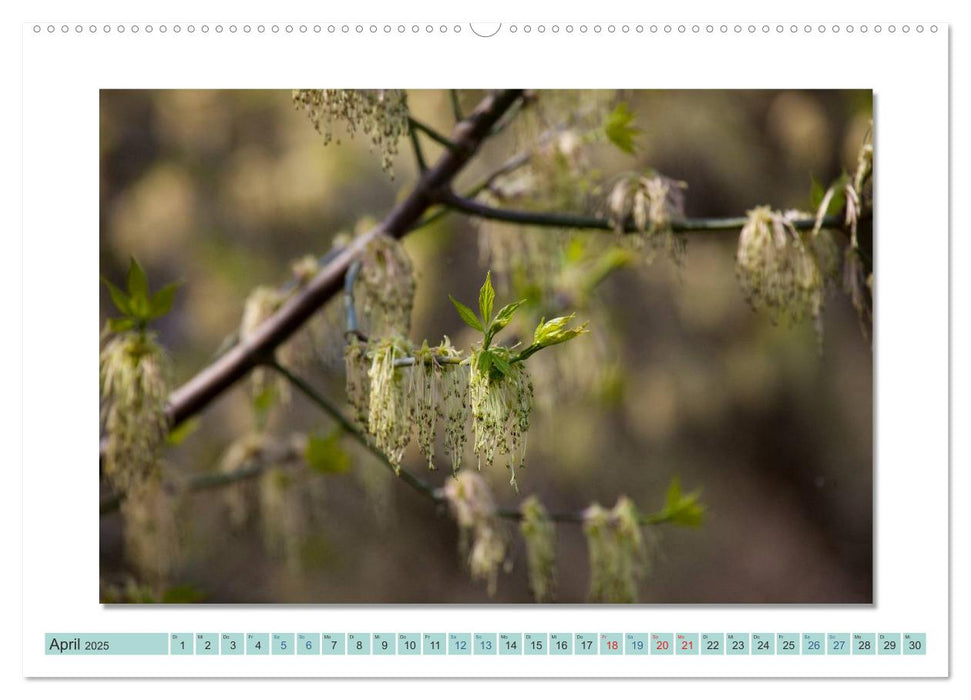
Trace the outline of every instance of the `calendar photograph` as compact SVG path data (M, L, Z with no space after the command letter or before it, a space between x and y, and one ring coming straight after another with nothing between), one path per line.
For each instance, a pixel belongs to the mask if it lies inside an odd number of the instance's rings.
M99 602L103 604L872 604L874 600L874 132L871 90L748 90L314 89L99 91Z

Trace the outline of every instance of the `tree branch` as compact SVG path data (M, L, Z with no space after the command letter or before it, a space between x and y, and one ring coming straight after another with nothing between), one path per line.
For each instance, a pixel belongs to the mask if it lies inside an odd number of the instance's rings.
M449 90L451 106L454 118L457 123L464 120L462 113L458 91L459 90L453 89Z
M431 139L450 150L457 150L462 147L461 145L437 132L437 131L415 118L409 117L408 121L410 130L413 135L418 131L422 132Z
M435 487L416 476L405 470L396 470L385 454L376 447L358 427L348 419L338 407L302 379L278 363L274 362L269 365L284 377L311 402L326 413L339 424L342 429L364 447L394 474L398 476L405 483L417 491L437 502L442 500Z
M266 321L170 395L167 408L170 425L175 426L199 412L257 365L270 359L274 351L305 323L323 304L340 291L344 276L348 268L373 238L381 234L400 237L408 232L427 209L436 203L433 193L448 186L487 137L492 127L519 97L521 90L504 90L492 94L482 101L468 119L456 125L450 141L460 147L446 150L432 168L423 174L409 196L394 208L378 226L355 239L331 259L308 284L290 298Z
M484 177L474 185L465 193L464 197L471 199L490 187L495 180L526 165L532 157L532 152L522 152L508 159L501 166ZM447 206L439 206L436 211L430 214L414 225L412 232L428 226L456 210Z
M418 139L417 130L413 121L409 119L409 137L418 169L420 173L426 172L428 168L420 143Z
M511 223L540 227L614 231L615 227L607 219L580 215L507 209L490 206L471 198L461 196L449 191L440 191L438 195L438 201L447 207L474 217ZM747 217L731 217L727 218L702 218L674 220L670 222L671 230L678 233L735 231L741 229L747 221ZM796 230L812 230L816 223L814 218L789 221ZM842 228L842 218L839 214L823 218L822 228ZM640 231L629 221L624 228L624 233L636 233Z
M396 469L384 453L376 447L360 429L331 401L300 377L274 360L265 364L282 376L308 400L332 418L344 432L365 448L383 465L408 486L424 497L437 504L446 503L442 490L404 469ZM231 472L217 472L193 475L181 485L181 489L192 492L214 489L260 476L270 465L264 461L254 460ZM667 509L639 515L638 522L646 527L664 524L674 520ZM548 515L553 522L582 525L586 520L582 512L553 512ZM125 497L121 494L113 494L102 499L100 506L100 515L116 511ZM496 509L496 516L511 521L521 521L522 513L515 509Z

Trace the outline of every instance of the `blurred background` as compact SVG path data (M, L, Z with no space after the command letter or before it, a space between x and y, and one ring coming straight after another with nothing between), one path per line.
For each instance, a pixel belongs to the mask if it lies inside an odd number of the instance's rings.
M685 490L701 489L708 517L701 529L651 528L652 565L639 593L643 603L868 603L873 601L872 353L850 302L839 289L827 295L821 349L811 324L780 326L748 307L734 274L734 233L689 235L682 265L665 257L617 271L599 287L596 315L579 317L600 328L599 362L612 369L597 381L546 395L539 380L520 497L508 485L508 473L499 464L484 472L500 505L513 508L534 492L551 511L579 511L595 501L609 508L624 493L643 511L660 510L671 477L678 476ZM406 138L390 178L362 135L326 145L285 91L139 91L101 92L101 275L122 281L131 255L143 265L153 286L181 280L173 311L154 326L173 363L176 386L198 372L239 325L244 301L255 286L284 284L294 259L326 253L338 233L352 231L363 217L382 218L416 178ZM453 519L398 481L346 438L349 468L302 481L302 536L281 549L258 513L241 524L232 516L233 497L252 497L233 488L180 495L178 501L178 562L157 598L177 602L284 603L451 603L530 602L522 543L510 528L510 571L502 574L494 597L467 575ZM756 205L808 209L812 178L825 185L854 163L873 114L870 91L717 91L632 91L624 94L643 132L634 158L610 149L594 149L593 166L607 174L650 167L685 183L688 217L740 216ZM418 280L411 339L435 343L446 333L459 348L471 342L446 295L473 302L485 273L475 223L454 213L404 239ZM229 445L255 428L250 385L243 382L216 401L165 455L166 471L175 479L217 470ZM327 395L344 404L340 310L324 310L318 355L301 373ZM560 602L585 602L589 580L586 545L579 526L561 525L557 544ZM102 600L140 577L125 552L122 517L115 511L101 517ZM328 434L331 421L298 395L270 415L267 430L282 437L299 432ZM416 117L448 134L454 121L447 91L412 91L408 101ZM472 183L516 152L515 130L489 142L458 183ZM404 466L439 486L449 476L448 466L429 473L417 451L409 447ZM104 288L100 325L115 313ZM425 155L435 157L438 148L428 141Z

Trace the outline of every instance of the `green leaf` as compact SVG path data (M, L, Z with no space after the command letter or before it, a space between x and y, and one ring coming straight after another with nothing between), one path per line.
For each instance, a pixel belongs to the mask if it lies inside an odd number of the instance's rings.
M626 249L614 247L608 250L595 261L584 283L586 294L591 292L615 271L632 264L637 258L634 253Z
M178 283L171 283L152 295L149 304L149 319L156 319L166 314L171 310L176 292L178 288Z
M129 298L127 294L107 279L102 276L102 281L107 287L113 303L120 313L126 316L132 316L132 310Z
M839 213L844 209L846 202L846 195L843 183L833 186L837 187L827 207L826 216L834 215Z
M350 456L340 447L341 430L337 430L326 436L314 435L308 437L307 443L304 453L304 458L309 468L321 474L335 474L344 473L350 470L351 464Z
M481 332L485 332L482 324L471 309L467 306L463 304L450 295L449 298L453 304L463 321L472 328Z
M698 527L703 524L706 508L700 501L700 491L695 491L686 495L682 493L679 480L675 477L670 484L666 497L665 508L668 521L673 524L686 527Z
M507 358L498 353L490 353L493 367L499 371L504 376L509 376L512 371L511 365Z
M810 200L810 206L813 211L817 210L825 194L825 190L820 182L816 179L814 175L811 175Z
M564 250L564 258L569 263L579 263L583 258L586 251L586 245L582 237L577 236L571 239Z
M167 589L162 596L162 602L172 604L200 603L206 599L205 593L201 590L189 584L185 584Z
M506 305L500 309L491 325L489 329L490 337L496 334L508 325L516 311L527 300L523 299Z
M670 523L680 526L696 528L703 525L705 517L705 507L693 498L689 498L682 501L678 509L671 514Z
M575 319L575 314L571 314L570 316L558 317L546 322L543 318L537 327L534 334L534 344L545 347L565 342L582 334L587 332L587 323L582 324L581 326L570 329L565 328L566 324Z
M108 320L108 327L110 332L117 333L133 329L137 323L134 319L126 317L124 318L113 318Z
M479 372L483 374L487 374L491 371L493 360L493 355L490 351L484 350L478 356L477 364Z
M670 510L677 507L682 498L682 491L679 478L674 476L671 481L665 499L665 507Z
M836 214L842 211L845 205L845 186L849 180L849 176L845 172L833 181L829 188L824 189L813 177L810 197L811 205L811 211L816 214L825 201L827 210L822 215L827 216Z
M273 382L266 382L262 389L256 395L252 397L252 404L255 416L256 424L262 428L265 424L270 411L273 407L277 398L276 384Z
M619 103L606 118L603 126L605 134L610 142L622 151L628 154L634 154L636 147L633 139L641 133L640 129L632 125L635 116L629 109L627 103Z
M491 281L491 271L488 271L485 281L480 290L479 297L479 308L484 327L488 326L492 317L493 306L495 298L495 293Z
M129 295L131 308L134 315L142 319L146 319L150 311L148 283L145 273L134 257L131 257L127 278L127 287Z
M181 444L184 440L198 429L200 422L198 418L193 418L183 422L170 431L166 439L167 443L174 446Z

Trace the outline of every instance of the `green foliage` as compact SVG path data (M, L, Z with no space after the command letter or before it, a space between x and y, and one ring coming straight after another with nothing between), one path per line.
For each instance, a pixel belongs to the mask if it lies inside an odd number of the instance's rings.
M256 425L260 428L264 427L269 417L270 412L276 403L279 397L278 384L271 382L265 382L253 395L251 401Z
M495 298L495 292L491 282L491 272L487 272L485 281L479 292L479 308L484 327L488 327L491 321L493 306Z
M199 418L193 418L182 422L171 430L167 436L166 441L169 445L175 446L179 445L187 438L197 430L200 425Z
M525 299L508 304L502 307L493 319L492 314L496 295L491 280L491 271L489 271L479 293L479 317L467 306L457 300L451 294L449 297L463 321L472 328L484 334L483 349L488 348L494 336L502 330L509 324L518 308L525 303Z
M527 300L523 299L503 306L492 321L489 327L489 336L493 336L505 328L509 324L518 308L524 304Z
M819 218L840 213L846 205L846 197L845 186L849 183L850 177L844 172L826 188L812 176L811 180L810 203L812 212L816 212Z
M513 356L508 348L490 348L493 338L511 322L516 312L526 301L525 299L504 305L493 318L493 312L496 294L491 282L491 272L487 272L487 276L479 292L479 307L480 317L476 317L473 311L450 295L449 297L464 322L474 329L483 333L482 350L477 355L475 362L478 371L494 380L511 375Z
M609 141L626 154L634 154L636 150L635 138L643 131L632 124L635 117L626 103L620 103L606 116L603 126L604 132Z
M472 328L480 332L484 332L483 326L472 309L455 299L450 293L449 298L455 307L463 321Z
M675 477L671 482L667 492L664 509L660 515L661 519L676 525L687 527L698 528L704 523L706 508L700 501L700 489L684 495L682 491L679 478Z
M504 305L494 317L491 316L496 295L491 282L491 271L487 275L479 294L479 306L481 317L477 317L473 311L450 295L450 299L464 322L474 329L483 333L482 351L477 354L476 361L478 371L495 379L510 375L513 363L524 361L538 350L570 340L589 331L586 323L570 329L565 326L575 318L575 314L555 318L548 321L542 319L535 331L533 343L518 353L513 353L511 348L490 348L491 342L496 335L509 325L518 309L530 300L524 299ZM627 263L619 260L610 263L613 268Z
M135 258L131 257L126 282L127 292L123 290L104 277L101 278L108 290L113 303L122 316L108 320L108 327L111 332L119 332L135 329L144 330L148 322L164 316L171 310L178 284L174 283L165 286L153 294L150 293L148 281L144 271Z
M172 587L164 591L161 602L172 604L184 604L205 602L206 597L205 593L201 590L189 584L184 584Z
M568 316L554 318L549 321L541 320L534 334L534 344L544 348L567 341L580 335L587 331L587 324L572 328L566 328L566 324L575 319L575 313Z
M339 474L348 472L351 466L350 457L340 446L341 430L336 430L327 435L309 435L303 455L309 469L322 474Z

